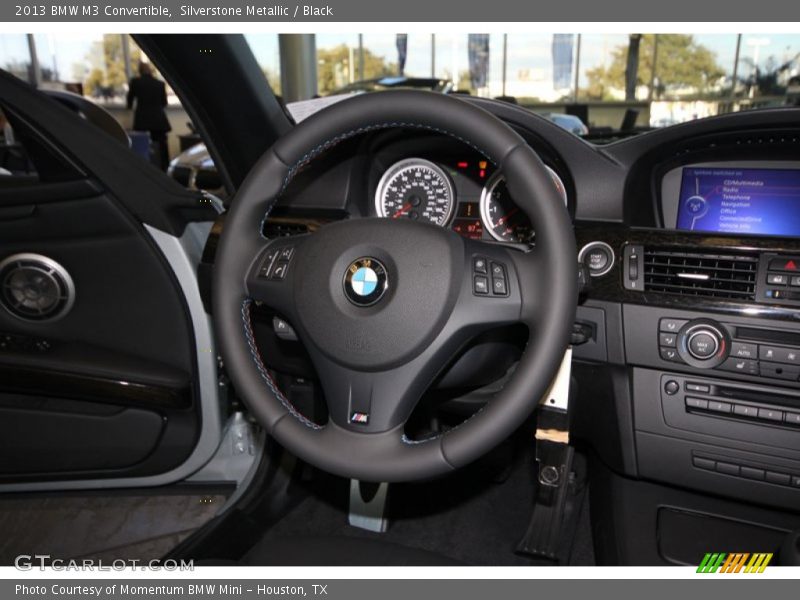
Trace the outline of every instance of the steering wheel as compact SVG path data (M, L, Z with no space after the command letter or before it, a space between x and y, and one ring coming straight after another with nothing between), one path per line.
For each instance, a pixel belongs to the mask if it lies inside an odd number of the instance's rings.
M328 472L365 481L409 481L443 474L472 462L507 437L529 416L557 373L569 339L577 303L577 261L572 224L543 163L518 134L487 111L457 98L420 91L390 91L359 96L338 103L301 122L267 151L248 175L226 216L216 255L213 280L213 311L219 349L233 384L255 417L278 442L301 459ZM273 205L301 168L325 151L354 135L389 128L417 129L447 135L475 148L503 172L511 195L536 227L535 248L524 251L500 244L466 239L445 228L406 219L357 218L332 223L311 234L275 239L265 239L262 226ZM486 330L515 323L526 324L530 338L514 374L501 391L476 414L444 434L421 440L408 439L403 428L421 395L471 338ZM308 352L318 374L329 413L328 423L320 426L301 415L278 388L255 342L250 310L255 301L270 307L292 325Z

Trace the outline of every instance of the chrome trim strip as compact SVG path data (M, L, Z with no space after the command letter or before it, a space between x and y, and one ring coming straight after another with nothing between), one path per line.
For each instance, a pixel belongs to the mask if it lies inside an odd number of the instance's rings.
M706 281L710 279L710 275L706 274L686 273L680 272L682 273L677 273L677 277L687 279L693 280Z

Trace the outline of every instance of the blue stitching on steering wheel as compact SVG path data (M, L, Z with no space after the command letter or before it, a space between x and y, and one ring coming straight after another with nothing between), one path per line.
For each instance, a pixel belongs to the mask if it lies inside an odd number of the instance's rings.
M245 334L252 357L262 377L270 389L289 413L309 428L316 430L322 429L323 427L311 421L301 414L295 408L282 393L265 366L256 345L250 317L250 312L253 301L249 298L244 300L241 310Z
M396 127L418 129L439 133L458 140L474 149L495 165L497 164L489 155L473 143L456 134L443 129L418 123L396 122L387 122L378 124L363 126L336 136L318 145L307 153L290 167L278 192L267 207L259 226L260 234L263 239L269 239L264 234L264 227L269 215L277 200L285 191L298 172L322 153L334 147L340 143L358 135L374 131ZM320 431L323 427L309 420L295 409L289 401L281 392L266 368L256 346L249 317L250 307L252 300L247 298L242 305L242 314L245 334L252 357L262 377L270 389L289 413L309 428ZM441 434L421 440L411 440L404 434L401 439L403 443L410 445L422 444L440 438Z

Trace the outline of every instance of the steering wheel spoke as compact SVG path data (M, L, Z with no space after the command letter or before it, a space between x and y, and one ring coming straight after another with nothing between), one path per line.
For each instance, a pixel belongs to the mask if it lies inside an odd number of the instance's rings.
M547 258L539 248L533 248L528 250L508 249L508 256L518 276L520 299L520 310L519 321L525 324L530 328L537 328L542 319L548 318L548 305L553 299L552 286L554 285Z
M422 395L438 372L434 357L426 356L397 367L373 372L358 371L344 367L317 352L310 350L329 411L329 420L339 427L357 433L384 433L400 428L405 424Z

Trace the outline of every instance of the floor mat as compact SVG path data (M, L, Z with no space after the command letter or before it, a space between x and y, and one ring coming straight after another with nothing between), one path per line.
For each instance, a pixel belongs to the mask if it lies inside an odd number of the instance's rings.
M160 558L195 530L213 518L225 501L224 495L186 495L97 496L16 497L0 499L0 565L13 565L16 556L40 554L66 560L84 558L102 559L107 562L118 559L147 561Z
M349 526L347 522L348 481L319 475L310 495L288 515L269 530L261 544L268 544L270 539L298 536L349 536L373 538L442 554L467 564L493 566L551 564L515 554L515 548L529 523L533 498L533 456L514 456L501 450L488 459L447 478L420 484L398 484L390 487L387 510L391 524L385 534L373 533ZM569 564L594 565L594 560L585 489L573 501L574 536Z

